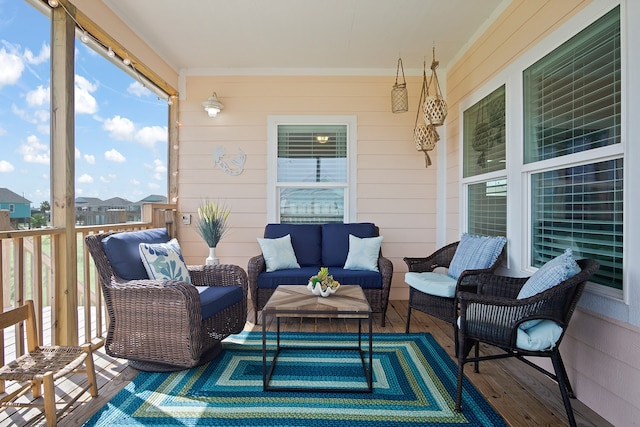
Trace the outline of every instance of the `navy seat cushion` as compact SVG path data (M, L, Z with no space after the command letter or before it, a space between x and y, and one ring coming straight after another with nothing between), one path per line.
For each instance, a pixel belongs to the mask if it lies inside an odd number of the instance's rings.
M378 232L377 227L372 223L330 223L322 225L322 265L328 267L343 267L347 258L349 247L349 235L351 234L360 238L378 237Z
M199 293L201 303L202 319L203 321L209 318L243 299L243 292L241 288L237 286L212 286L208 287L204 286L197 286Z
M308 266L297 269L285 269L267 273L263 272L257 277L257 284L258 288L269 288L274 289L279 285L307 285L309 278L316 274L321 266L317 266ZM382 287L382 275L378 272L373 271L351 270L346 270L342 268L334 267L329 269L329 273L342 284L347 285L359 285L364 289L373 289Z
M307 266L315 266L321 264L322 248L321 250L322 238L322 226L318 224L268 224L265 228L265 232L264 237L269 239L280 238L289 234L291 237L291 243L297 259L298 264L302 267Z
M152 229L116 233L107 237L101 241L104 251L115 273L120 277L126 280L148 279L147 273L142 261L139 251L139 243L165 243L169 241L170 237L165 228L156 228Z

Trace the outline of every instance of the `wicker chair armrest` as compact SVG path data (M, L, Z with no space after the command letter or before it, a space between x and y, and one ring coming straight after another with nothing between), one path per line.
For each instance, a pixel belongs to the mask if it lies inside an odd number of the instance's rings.
M247 294L248 284L247 273L240 266L229 264L220 264L218 265L189 265L188 268L193 285L198 286L238 286L242 288L245 295Z
M443 267L448 268L457 248L459 242L454 242L439 249L432 254L426 257L407 257L403 258L408 267L408 271L413 272L427 272L432 271L437 267Z
M258 300L257 279L258 275L265 271L266 271L266 263L264 258L262 254L250 258L248 262L247 272L248 276L248 284L251 298L254 303Z
M529 277L513 277L490 274L483 274L478 278L479 286L478 293L485 295L515 299L523 285L525 284Z

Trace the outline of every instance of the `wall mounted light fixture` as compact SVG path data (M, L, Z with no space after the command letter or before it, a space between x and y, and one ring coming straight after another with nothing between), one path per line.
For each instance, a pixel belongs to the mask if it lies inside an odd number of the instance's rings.
M224 108L223 104L218 100L215 91L210 97L204 102L202 104L209 117L216 117L220 110Z

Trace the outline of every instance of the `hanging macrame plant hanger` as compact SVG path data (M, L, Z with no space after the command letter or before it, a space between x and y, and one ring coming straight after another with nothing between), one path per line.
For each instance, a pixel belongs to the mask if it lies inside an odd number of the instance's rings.
M423 100L427 97L428 84L426 76L426 60L423 67L423 79L421 92L417 110L414 131L414 138L417 150L422 151L425 155L425 167L431 166L432 162L427 152L434 149L437 142L440 138L436 131L435 126L430 123L426 124L424 120L419 122L420 112L423 104Z
M433 48L433 57L431 67L432 73L426 88L426 94L424 103L422 107L424 115L424 119L425 123L435 126L439 126L443 125L448 112L447 105L442 95L442 92L439 83L436 70L440 63L435 58L435 45ZM429 92L429 87L433 85L433 91L431 95Z

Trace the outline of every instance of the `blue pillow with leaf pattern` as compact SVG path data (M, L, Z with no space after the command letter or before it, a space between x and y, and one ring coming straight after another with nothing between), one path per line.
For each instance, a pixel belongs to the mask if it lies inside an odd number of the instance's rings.
M139 243L139 249L140 255L144 266L150 279L161 280L176 280L191 283L190 276L182 255L178 242L175 238L165 243Z

